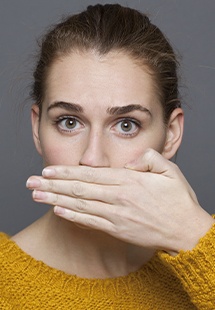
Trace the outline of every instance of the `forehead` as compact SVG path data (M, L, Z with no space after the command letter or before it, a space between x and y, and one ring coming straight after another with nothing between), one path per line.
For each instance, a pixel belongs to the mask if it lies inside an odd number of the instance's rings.
M156 93L155 83L151 74L147 66L141 66L130 57L124 53L120 52L112 52L101 56L92 51L82 53L74 52L55 61L49 70L46 85L45 101L49 102L58 101L69 101L81 103L96 103L100 105L103 103L109 106L119 106L119 104L142 104L147 105L158 104L158 97Z

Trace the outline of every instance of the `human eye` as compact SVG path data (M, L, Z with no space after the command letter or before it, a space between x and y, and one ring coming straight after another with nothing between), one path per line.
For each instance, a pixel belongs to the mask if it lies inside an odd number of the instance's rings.
M56 122L58 129L62 132L67 132L69 133L74 132L79 129L83 127L83 125L77 118L70 116L62 116L57 119Z
M114 131L118 132L116 133L118 134L125 137L131 137L136 136L136 135L139 131L141 127L141 123L135 119L125 118L120 120L114 125Z

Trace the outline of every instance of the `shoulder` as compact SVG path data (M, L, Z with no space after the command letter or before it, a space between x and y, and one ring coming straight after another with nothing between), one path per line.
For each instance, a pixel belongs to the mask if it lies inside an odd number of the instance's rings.
M8 259L8 256L11 256L11 251L10 253L11 247L13 247L13 243L10 238L10 236L5 233L1 232L0 233L0 261L7 259Z
M10 238L11 237L7 234L3 232L0 232L0 246L5 243L5 240L7 242Z
M17 278L19 273L21 274L20 265L20 261L24 260L24 256L21 250L16 244L16 243L11 240L11 237L4 233L0 233L0 275L1 273L0 281L0 285L1 297L3 297L5 291L10 291L14 284L14 279Z
M10 236L2 232L0 232L0 266L1 276L4 272L7 273L14 268L15 270L16 268L16 261L22 259L25 254L11 238Z

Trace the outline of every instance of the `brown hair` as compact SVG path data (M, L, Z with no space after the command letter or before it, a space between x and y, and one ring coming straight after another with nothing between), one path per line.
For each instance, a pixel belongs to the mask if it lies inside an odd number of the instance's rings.
M67 55L73 51L94 50L103 55L113 50L123 51L131 56L142 65L147 66L154 79L159 98L164 110L164 120L167 122L171 113L175 108L180 106L178 90L178 82L177 71L178 63L174 52L168 41L158 27L152 24L147 16L133 9L116 4L108 4L104 5L99 4L92 6L88 6L86 10L78 14L74 15L68 17L58 24L51 28L43 38L41 42L41 49L38 62L35 69L31 95L41 109L42 102L44 98L46 82L49 69L55 59Z

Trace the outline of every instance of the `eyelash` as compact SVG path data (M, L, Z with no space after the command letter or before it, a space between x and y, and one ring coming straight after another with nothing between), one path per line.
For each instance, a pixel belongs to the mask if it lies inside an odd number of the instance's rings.
M67 129L60 128L60 124L64 121L68 121L68 120L77 122L78 123L83 126L82 122L77 118L73 116L61 116L57 118L54 122L54 124L56 124L58 128L61 132L65 132L68 133L74 132L78 129L71 129L67 128Z
M142 128L142 126L141 122L140 122L135 119L127 117L123 118L122 118L118 120L117 121L113 127L116 128L116 126L121 124L124 122L128 122L132 124L132 126L136 126L135 132L129 133L130 132L119 133L119 135L124 137L126 138L130 138L134 136L138 133L140 128Z
M115 129L112 131L117 131L116 128L115 130L116 126L121 124L124 122L130 123L133 125L131 126L136 126L135 132L130 133L128 132L121 132L121 133L118 131L118 135L122 136L125 138L129 138L134 136L138 133L140 128L142 128L142 126L141 122L140 122L135 119L127 117L123 118L121 118L117 120L113 126L110 127ZM80 120L76 117L72 116L59 116L54 122L54 123L57 127L59 131L66 133L70 133L74 132L80 128L65 129L61 128L60 125L63 121L67 121L69 120L77 122L80 126L84 126Z

